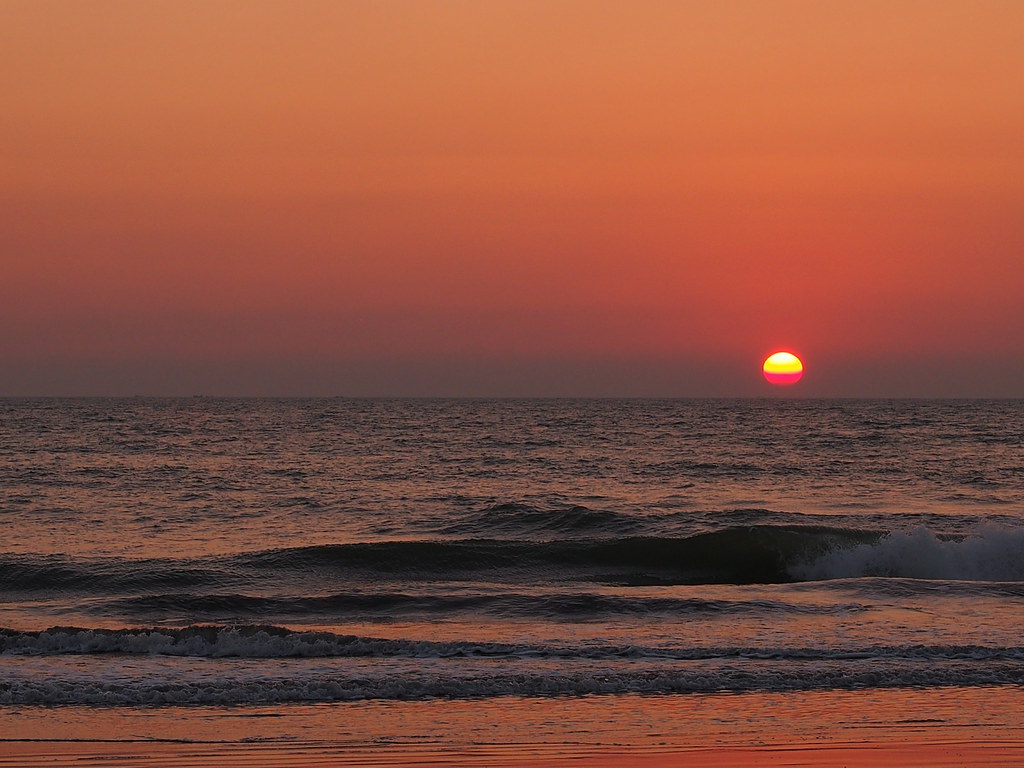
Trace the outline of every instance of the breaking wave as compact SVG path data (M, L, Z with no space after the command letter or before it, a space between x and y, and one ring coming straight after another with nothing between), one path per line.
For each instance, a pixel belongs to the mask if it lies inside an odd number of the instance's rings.
M876 540L831 550L809 563L791 566L790 573L799 580L818 580L865 577L911 578L916 579L1009 582L1024 581L1024 530L987 524L974 534L955 538L938 536L927 528L919 527L911 531L890 533Z
M571 613L693 609L694 605L649 602L644 606L578 593L576 597L516 604L515 595L472 604L473 597L450 595L433 600L378 588L383 584L416 584L481 580L508 585L523 583L641 585L746 584L877 577L1006 582L1024 581L1024 529L990 524L969 535L939 535L923 527L901 533L822 526L749 525L685 536L635 536L549 540L468 539L372 542L307 546L201 558L122 559L0 554L0 590L13 594L58 593L88 596L123 596L123 607L137 600L138 606L173 612L175 600L201 610L236 610L241 614L280 609L298 612L400 610L452 611L479 607L504 612ZM263 596L269 586L277 595L287 584L298 586L306 597L280 598ZM359 587L338 593L338 583Z

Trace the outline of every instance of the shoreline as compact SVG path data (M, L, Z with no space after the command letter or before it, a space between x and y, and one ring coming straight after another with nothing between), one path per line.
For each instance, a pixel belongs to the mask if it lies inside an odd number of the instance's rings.
M701 695L403 701L373 701L343 704L256 705L235 707L0 707L0 768L95 766L99 768L165 766L216 768L291 766L408 768L490 766L497 768L569 768L573 766L660 768L683 765L698 768L734 766L1023 766L1024 744L1019 727L1024 706L1024 686L978 688L877 690Z
M191 743L140 741L3 741L2 768L28 768L45 765L54 768L87 765L97 768L176 766L183 768L276 768L280 766L309 766L313 768L351 768L355 766L375 766L379 768L465 768L473 766L496 768L567 768L584 764L598 768L674 768L681 765L690 768L767 768L787 766L863 768L898 765L902 768L941 768L1013 766L1024 764L1024 741L837 742L743 746L637 747L583 747L511 745L468 746L461 748L368 748L336 743L306 742L289 744Z

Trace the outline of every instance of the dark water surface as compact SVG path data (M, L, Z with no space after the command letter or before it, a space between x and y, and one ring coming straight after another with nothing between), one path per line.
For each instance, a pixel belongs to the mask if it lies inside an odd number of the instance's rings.
M161 399L0 400L0 704L29 709L38 705L263 705L287 702L482 700L503 697L881 690L912 687L950 690L1024 684L1024 401L579 400L275 400Z

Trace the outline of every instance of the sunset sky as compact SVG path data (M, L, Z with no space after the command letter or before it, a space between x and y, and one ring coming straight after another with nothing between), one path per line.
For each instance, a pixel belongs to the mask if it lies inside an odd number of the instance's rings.
M1017 0L719 0L709 1L493 0L0 0L0 68L4 79L0 146L0 395L57 394L831 396L1024 396L1024 3ZM776 348L796 351L806 364L804 380L782 392L765 382L760 362Z

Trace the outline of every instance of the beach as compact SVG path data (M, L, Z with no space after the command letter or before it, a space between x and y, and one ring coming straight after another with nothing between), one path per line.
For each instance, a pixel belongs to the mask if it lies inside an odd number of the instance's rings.
M458 752L398 751L356 752L317 745L296 745L289 747L205 748L165 745L138 747L87 742L72 744L14 744L0 761L0 766L50 766L56 768L87 765L99 768L175 766L198 768L209 766L267 768L304 765L313 768L337 768L359 766L382 768L463 768L470 766L501 768L566 768L585 764L597 768L742 768L796 766L827 768L876 768L886 766L944 768L1020 766L1024 760L1024 744L1019 742L997 743L954 742L950 743L828 745L749 748L697 748L667 752L632 752L594 751L548 755L514 756L510 748Z
M916 690L799 694L726 694L692 697L640 696L543 699L506 699L472 702L439 701L230 708L62 708L11 716L9 711L0 712L0 738L20 734L15 740L4 739L0 766L256 766L374 766L385 768L493 766L497 768L565 768L576 765L643 768L751 766L905 766L1018 766L1024 763L1024 742L1019 737L1024 707L1024 689Z

